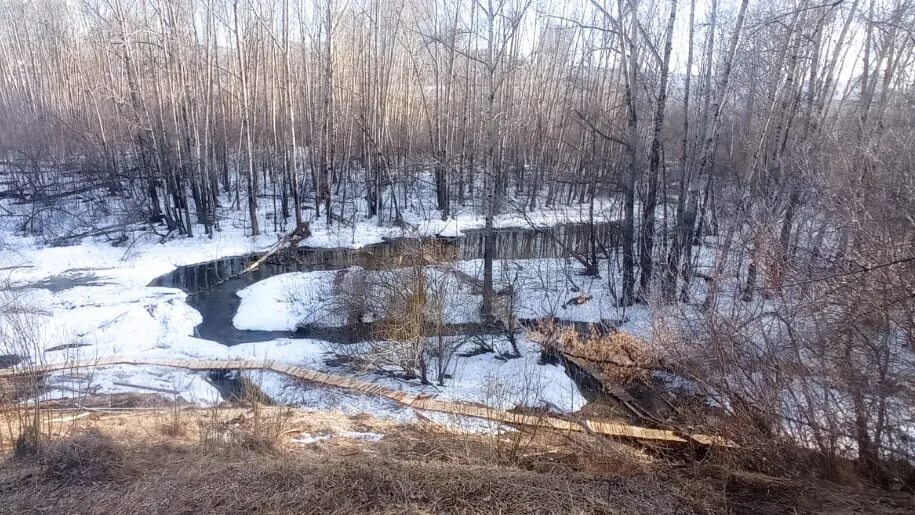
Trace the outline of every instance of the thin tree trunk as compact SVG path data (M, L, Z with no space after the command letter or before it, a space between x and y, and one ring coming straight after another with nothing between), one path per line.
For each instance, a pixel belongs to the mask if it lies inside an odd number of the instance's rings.
M648 186L645 198L642 205L642 216L640 232L640 295L645 301L649 298L654 257L655 217L659 169L661 162L661 135L663 128L667 95L667 87L673 32L676 15L677 1L671 0L669 17L666 32L664 52L660 73L660 81L658 89L658 97L654 120L654 125L650 150L648 176Z

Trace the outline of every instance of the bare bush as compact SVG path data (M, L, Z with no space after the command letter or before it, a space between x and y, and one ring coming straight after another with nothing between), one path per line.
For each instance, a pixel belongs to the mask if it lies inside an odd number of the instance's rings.
M379 370L398 370L409 378L418 378L422 384L437 383L444 386L449 367L465 337L448 336L447 329L452 320L468 309L458 303L459 286L458 281L445 265L427 268L416 266L397 268L398 262L392 262L389 267L371 270L358 269L349 273L337 287L334 299L334 311L347 319L350 325L361 328L366 341L334 346L334 351L351 359L363 367ZM423 243L407 251L407 260L412 263L438 263L443 249L437 243Z
M43 356L42 339L42 328L38 318L41 314L7 289L0 291L0 352L7 357L17 375L7 379L2 392L3 415L5 426L5 434L14 439L14 447L17 455L34 454L38 452L45 429L40 396L44 389L43 376L37 370Z
M73 403L79 405L91 391L92 374L80 374L78 370L80 359L78 351L71 349L57 354L62 356L62 376L78 378L75 388L58 384L51 384L42 369L46 363L45 346L52 338L61 341L63 347L68 348L66 334L51 334L47 326L48 314L39 307L28 301L25 295L4 284L0 289L0 354L9 365L10 376L4 380L0 393L3 428L0 432L0 445L5 437L11 439L17 454L21 455L38 453L44 440L59 430L60 423L47 416L44 409L46 393L56 386L73 394Z
M240 449L262 453L271 453L278 450L282 440L282 436L288 427L293 411L287 407L273 407L271 401L256 383L246 380L243 384L242 398L238 401L247 406L246 412L226 420L226 411L216 404L204 412L197 418L198 436L198 445L204 453L215 453Z
M835 459L854 459L862 471L885 472L887 462L910 460L915 453L912 436L915 408L915 358L911 343L915 268L910 251L898 245L899 238L910 241L912 233L866 221L888 216L886 203L878 199L867 200L838 185L834 174L824 192L837 188L835 199L827 201L831 214L818 223L806 225L786 252L775 231L748 225L754 236L747 281L734 280L740 249L730 249L730 257L720 257L729 249L720 250L713 296L705 298L701 307L683 306L658 319L657 344L724 416L704 421L770 458L776 442L799 444L818 453L828 465ZM811 252L804 242L816 242L815 252Z

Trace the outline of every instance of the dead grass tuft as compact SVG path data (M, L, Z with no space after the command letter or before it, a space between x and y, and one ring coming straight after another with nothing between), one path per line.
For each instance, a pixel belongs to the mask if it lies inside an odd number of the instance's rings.
M44 477L51 480L83 484L114 479L122 473L125 466L123 449L107 435L95 429L89 429L68 438L46 442L39 453L39 459Z
M181 407L176 403L170 409L160 412L162 416L157 422L156 427L161 434L168 437L173 438L185 436L187 432L187 426L182 418Z
M184 424L179 420L169 419L171 420L161 423L158 427L160 433L165 436L172 437L177 437L184 436L186 429Z
M41 436L39 428L33 424L24 426L16 437L13 444L14 456L21 458L37 455L40 450Z
M270 408L254 402L249 409L226 418L218 408L211 409L203 416L197 419L198 445L205 452L218 452L235 448L262 453L276 452L281 446L283 436L288 428L293 411L287 408Z
M633 335L623 332L603 334L593 327L588 334L582 334L574 328L563 328L550 325L546 325L531 332L531 339L538 342L550 351L558 351L568 356L588 361L606 377L620 384L626 384L645 379L657 364L658 360L656 353L643 341Z

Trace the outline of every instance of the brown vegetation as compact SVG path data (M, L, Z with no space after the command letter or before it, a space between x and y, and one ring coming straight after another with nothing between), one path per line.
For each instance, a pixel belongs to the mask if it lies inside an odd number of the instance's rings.
M460 287L458 280L443 262L450 256L448 248L434 241L404 245L401 253L387 265L372 269L358 269L347 272L335 286L332 307L350 326L360 330L365 340L357 345L344 344L333 346L335 352L362 368L387 371L394 367L408 378L419 378L422 383L444 385L449 368L462 339L446 334L449 317L456 307L455 295ZM433 268L425 268L421 265L439 264Z
M402 225L408 204L426 216L423 193L434 188L436 215L448 219L456 203L470 205L484 220L482 320L512 320L513 297L497 298L493 278L495 216L510 204L517 211L576 204L589 206L589 222L600 216L621 218L621 248L598 250L592 240L584 272L596 277L604 260L620 309L642 302L656 310L652 349L708 401L690 422L737 440L760 469L773 470L810 449L819 470L856 460L857 474L891 487L905 483L915 449L911 415L915 410L915 219L913 84L915 4L907 1L689 1L639 1L537 2L526 0L191 1L187 0L13 0L0 3L0 196L18 231L40 235L57 244L116 232L118 245L140 224L168 235L218 232L224 210L243 212L248 233L301 227L307 209L331 225L367 218ZM374 350L364 361L442 383L450 346L441 337L430 347L426 329L444 321L425 271L398 267L357 283L384 293L346 305L347 315L360 320L371 302L382 322ZM615 337L596 345L572 339L561 344L588 357L622 381L632 380L655 356ZM24 407L15 394L3 446L19 442L20 455L38 454L55 430L38 403ZM12 309L0 340L18 356L41 356L29 318ZM688 45L686 67L671 62L670 50L679 26ZM600 199L620 200L604 213L594 213ZM428 358L435 354L439 371L430 378ZM177 423L168 423L166 433L181 436Z
M601 334L597 328L592 326L589 333L583 334L575 328L562 328L548 322L539 326L529 334L530 338L542 345L547 352L557 352L570 358L583 360L607 378L617 384L625 385L646 377L653 368L660 368L657 354L648 343L628 333L615 331L607 334Z
M785 479L722 467L713 455L706 463L683 467L678 459L654 457L624 445L583 435L538 434L510 460L499 459L498 438L446 432L422 425L400 426L369 418L267 408L261 416L283 416L286 428L271 449L253 448L226 439L214 447L201 432L201 422L213 418L213 410L185 410L183 436L164 435L149 428L158 415L155 411L115 415L97 414L74 423L70 436L56 436L37 457L8 458L0 467L0 511L20 513L70 512L75 513L483 513L852 513L859 509L871 513L905 513L913 508L912 497L800 478ZM254 431L256 414L249 409L221 409L217 418L239 431ZM346 431L371 431L385 434L380 442L364 442L341 436ZM305 446L294 441L301 434L337 434L334 438Z

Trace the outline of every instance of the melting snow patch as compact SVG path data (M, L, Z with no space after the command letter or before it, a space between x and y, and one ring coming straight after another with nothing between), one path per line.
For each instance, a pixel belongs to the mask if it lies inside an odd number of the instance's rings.
M324 434L312 435L308 434L304 434L298 438L292 440L294 443L298 443L303 445L307 445L317 443L332 438L332 435Z
M379 433L365 432L358 432L344 431L339 434L340 437L351 439L364 441L371 442L375 442L379 441L384 438L384 435Z
M384 438L384 435L379 433L345 431L335 434L329 434L325 433L313 435L309 434L305 434L291 441L303 445L313 444L328 440L335 438L343 438L368 442L377 442Z
M233 325L238 329L245 330L290 331L301 325L319 322L323 325L341 325L346 321L334 319L329 300L333 297L334 279L338 271L316 271L300 273L289 273L274 276L255 283L237 292L241 300L239 307L233 319Z
M422 411L422 417L434 423L442 426L454 432L462 434L491 435L498 435L515 429L495 421L440 412Z

